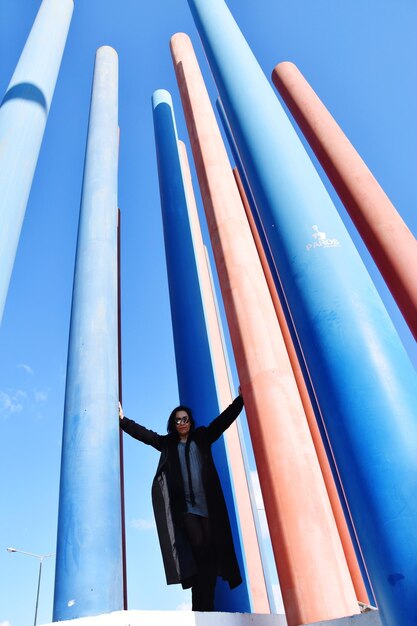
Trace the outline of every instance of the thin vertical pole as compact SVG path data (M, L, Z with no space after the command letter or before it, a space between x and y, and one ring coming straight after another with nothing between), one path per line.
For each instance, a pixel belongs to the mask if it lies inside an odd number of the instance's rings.
M73 11L73 0L43 0L20 58L0 106L0 300L0 324L1 321L27 203L57 79Z
M42 568L43 559L41 556L39 563L39 567L38 582L37 589L36 602L35 609L34 622L34 626L36 626L37 622L38 604L39 604L40 586L41 582Z
M228 159L190 40L185 34L177 34L171 40L171 50L195 161L240 381L257 465L288 624L291 626L358 613L357 602L300 399L274 309Z
M57 553L53 621L61 621L112 612L123 608L123 585L119 434L118 411L118 348L117 243L118 97L118 61L116 52L105 45L97 50L92 93L75 268L67 369L59 504Z
M118 210L117 241L117 276L118 324L118 374L119 402L123 404L122 356L122 322L121 315L122 311L121 290L121 213L119 208ZM125 518L125 500L124 477L123 433L120 429L119 434L120 462L120 482L121 506L122 551L123 579L123 604L124 610L128 610L127 577L127 566Z

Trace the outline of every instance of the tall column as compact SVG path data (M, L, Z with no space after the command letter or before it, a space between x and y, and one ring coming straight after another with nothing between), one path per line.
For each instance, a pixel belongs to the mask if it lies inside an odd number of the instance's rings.
M203 241L186 149L183 142L179 142L179 148L184 182L187 198L187 205L196 263L198 270L200 286L204 308L207 331L209 340L212 364L220 410L224 410L233 401L227 358L209 266L209 261ZM251 595L251 607L253 613L271 613L262 561L261 553L250 495L249 478L246 474L242 444L240 440L237 422L234 422L224 434L234 490L234 495L242 539L248 584Z
M283 286L325 422L383 620L391 626L399 626L417 619L415 592L417 585L417 563L411 555L417 553L417 536L415 532L417 476L415 465L417 454L417 377L384 306L348 233L307 154L223 0L189 0L224 107L283 282Z
M193 151L240 381L263 495L287 619L289 626L350 615L358 612L358 606L298 392L272 303L226 153L202 77L189 38L181 33L171 39L171 49Z
M112 612L123 608L122 542L118 405L118 339L117 256L118 84L118 63L116 51L109 47L100 47L96 55L76 256L67 371L61 469L55 589L53 620L59 621Z
M0 106L0 302L0 324L1 321L27 203L57 78L66 41L73 10L73 0L43 0L16 68Z
M266 279L289 358L305 413L331 506L358 601L369 605L369 600L353 545L332 472L305 381L291 335L284 311L275 286L275 282L271 271L268 262L238 171L234 169L233 171L251 231Z
M314 395L293 324L283 293L278 271L276 266L256 207L224 109L218 97L216 104L222 125L236 165L233 171L262 266L289 356L320 465L331 505L358 601L367 604L375 604L368 576L347 505L327 436L324 427L317 399Z
M180 402L192 408L197 424L207 424L220 413L206 325L205 315L188 214L186 195L171 98L166 90L157 90L153 96L153 109L163 223L175 351ZM213 448L213 454L219 474L228 508L234 543L244 583L233 590L219 578L216 586L215 601L216 610L238 612L250 612L250 602L243 556L224 441L220 439Z
M417 340L417 246L417 241L381 187L348 139L312 88L298 69L293 63L283 62L275 67L272 76L275 85L301 129L346 208L387 284L415 338Z

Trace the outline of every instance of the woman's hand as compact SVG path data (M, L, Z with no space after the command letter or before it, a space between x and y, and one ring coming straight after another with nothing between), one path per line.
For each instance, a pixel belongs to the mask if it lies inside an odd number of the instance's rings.
M124 416L123 410L120 401L119 402L119 419L122 420L123 420Z

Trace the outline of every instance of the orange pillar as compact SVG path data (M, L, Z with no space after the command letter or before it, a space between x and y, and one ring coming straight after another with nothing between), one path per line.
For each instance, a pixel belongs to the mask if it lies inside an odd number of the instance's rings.
M254 520L237 426L235 421L225 432L225 437L235 494L244 551L247 568L248 582L251 594L253 613L270 613L270 609L255 524ZM220 409L225 409L233 400L229 382L229 378L212 287L197 210L185 144L179 140L179 149L181 157L184 181L187 197L188 212L200 282L203 302L215 376Z
M274 281L250 207L243 186L238 170L234 168L233 172L238 188L267 283L294 375L321 470L347 563L358 601L365 604L369 604L369 600L350 535L346 521L320 432L303 375L281 303L275 285Z
M346 136L296 66L288 61L277 65L272 74L273 82L301 129L346 208L387 284L416 340L417 336L417 241L383 190Z
M171 41L171 48L196 166L243 395L254 449L288 625L293 626L359 613L354 591L299 395L274 309L222 140L190 40L185 34L176 34Z

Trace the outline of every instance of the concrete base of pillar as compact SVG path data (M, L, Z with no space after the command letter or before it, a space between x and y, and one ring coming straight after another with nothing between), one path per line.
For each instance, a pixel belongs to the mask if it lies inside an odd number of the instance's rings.
M286 626L286 620L284 615L273 615L230 613L204 613L188 611L120 611L109 614L60 622L61 626ZM313 626L381 626L378 610L353 616L322 622L316 622ZM50 624L44 626L54 626Z

